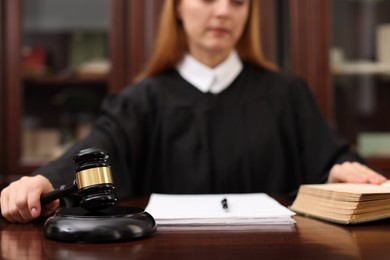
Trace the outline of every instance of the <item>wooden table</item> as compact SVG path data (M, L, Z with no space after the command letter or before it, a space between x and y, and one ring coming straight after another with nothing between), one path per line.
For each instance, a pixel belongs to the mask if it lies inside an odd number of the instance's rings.
M295 216L297 223L293 226L261 226L253 228L241 228L237 229L225 228L210 230L203 229L181 230L170 230L166 228L159 228L155 235L145 239L128 242L101 244L79 244L56 242L45 238L43 232L43 219L30 224L8 224L4 219L0 219L1 259L33 260L38 259L64 259L68 260L87 259L154 259L158 260L165 259L243 259L374 259L390 259L390 220L355 226L343 226L324 222L300 216ZM137 199L125 203L134 206L145 207L147 199Z

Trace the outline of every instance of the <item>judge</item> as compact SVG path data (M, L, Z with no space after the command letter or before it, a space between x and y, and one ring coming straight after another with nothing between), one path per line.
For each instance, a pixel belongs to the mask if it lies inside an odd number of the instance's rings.
M108 97L102 106L102 113L95 123L89 135L58 159L39 169L30 177L24 177L10 184L1 194L1 208L3 216L11 222L27 222L43 214L51 213L59 204L59 200L41 207L40 196L64 184L71 183L74 178L72 156L80 150L91 146L106 149L110 154L113 177L118 198L122 198L155 192L184 194L264 192L270 194L287 194L295 192L301 184L312 183L337 182L383 183L386 179L362 164L363 160L341 139L334 135L322 116L312 95L304 81L278 72L275 66L266 61L260 47L257 8L258 0L165 0L154 52L148 65L136 83L124 89L120 94Z

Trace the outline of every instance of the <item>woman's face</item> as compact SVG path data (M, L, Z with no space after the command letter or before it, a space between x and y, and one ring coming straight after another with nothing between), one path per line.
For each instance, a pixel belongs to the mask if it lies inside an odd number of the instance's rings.
M178 14L179 18L182 22L187 39L189 50L194 57L208 55L223 55L227 56L235 46L242 34L247 21L249 12L250 0L180 0L178 7Z

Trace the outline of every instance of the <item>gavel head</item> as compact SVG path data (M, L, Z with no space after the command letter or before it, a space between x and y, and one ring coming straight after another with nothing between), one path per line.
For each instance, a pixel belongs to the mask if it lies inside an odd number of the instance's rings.
M113 192L114 188L111 172L111 169L107 161L108 157L109 157L107 152L98 148L95 147L82 150L73 157L73 160L76 165L75 171L76 175L76 181L78 192L81 196L80 206L89 211L101 210L113 205L114 205L117 200Z

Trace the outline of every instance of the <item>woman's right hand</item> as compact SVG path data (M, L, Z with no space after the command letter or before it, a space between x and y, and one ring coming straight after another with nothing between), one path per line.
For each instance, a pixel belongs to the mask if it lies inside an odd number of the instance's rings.
M4 218L5 218L12 223L26 223L42 215L50 215L59 207L59 200L56 200L41 207L40 199L42 194L52 191L53 187L49 180L45 177L41 175L30 177L24 177L12 183L1 191L1 212Z

